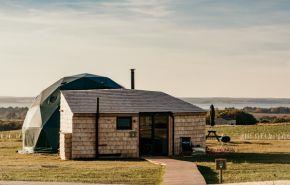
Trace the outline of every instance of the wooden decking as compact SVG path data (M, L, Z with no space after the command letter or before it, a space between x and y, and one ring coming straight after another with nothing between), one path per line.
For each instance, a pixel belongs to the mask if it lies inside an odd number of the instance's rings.
M163 184L166 185L206 185L206 183L203 177L200 173L195 163L191 162L178 160L164 157L160 158L155 157L153 158L147 158L145 159L156 164L164 165L165 167L165 174L163 180Z

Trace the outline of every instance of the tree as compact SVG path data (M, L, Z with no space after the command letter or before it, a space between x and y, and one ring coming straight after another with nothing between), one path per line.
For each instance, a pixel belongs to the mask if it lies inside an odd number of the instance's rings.
M210 108L210 118L209 122L210 120L210 125L213 126L215 125L215 110L214 105L211 105Z
M219 111L217 117L219 117L228 120L236 120L236 124L239 125L252 125L257 123L258 122L255 117L251 114L244 111L232 108L227 108L224 110Z

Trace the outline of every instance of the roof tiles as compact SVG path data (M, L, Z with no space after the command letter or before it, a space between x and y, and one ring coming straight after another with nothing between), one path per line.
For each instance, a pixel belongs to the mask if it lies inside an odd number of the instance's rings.
M66 90L61 92L64 96L73 113L96 113L97 101L97 97L99 97L100 106L100 113L129 113L152 112L163 112L182 113L186 113L205 112L204 110L196 106L174 97L162 92L140 90L124 89L100 89L96 90Z

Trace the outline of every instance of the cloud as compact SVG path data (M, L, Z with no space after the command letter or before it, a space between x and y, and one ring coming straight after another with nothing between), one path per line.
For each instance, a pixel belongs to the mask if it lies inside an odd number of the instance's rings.
M236 4L223 1L219 4L214 1L154 1L129 0L127 1L50 1L46 2L30 1L8 1L0 6L0 62L2 66L7 66L0 71L3 76L0 81L8 85L6 94L17 92L3 80L5 76L12 74L25 76L26 74L39 76L40 78L27 77L35 84L33 88L24 88L24 95L34 95L58 77L75 73L89 72L107 75L122 82L130 81L119 71L125 71L132 66L138 68L138 74L142 75L142 88L168 91L177 96L210 96L211 78L229 83L235 83L234 77L238 79L240 84L246 84L243 88L252 87L270 77L277 81L270 80L277 87L277 91L285 88L278 81L289 77L290 63L290 24L285 21L289 18L285 10L277 7L271 8L272 4L268 1L264 3L247 5L238 0ZM232 96L240 96L247 92L236 85ZM226 83L216 83L223 87L215 86L224 90L222 96L228 95ZM183 83L189 83L196 84L184 91ZM166 83L161 76L166 76L171 83ZM260 95L257 87L252 96ZM285 90L278 93L281 97L286 95ZM271 96L274 90L264 96ZM260 16L265 16L263 20L259 20ZM280 16L281 21L274 21ZM267 76L267 72L275 76ZM262 15L257 15L255 9ZM260 76L255 81L255 75ZM268 14L262 11L268 10ZM246 12L250 15L242 15ZM219 96L217 93L211 96ZM200 89L196 90L197 85Z
M172 12L169 10L168 1L164 0L150 0L146 1L138 0L129 0L125 1L120 1L104 2L100 4L106 8L109 8L117 10L124 14L127 14L135 16L142 17L147 19L162 18L168 17Z

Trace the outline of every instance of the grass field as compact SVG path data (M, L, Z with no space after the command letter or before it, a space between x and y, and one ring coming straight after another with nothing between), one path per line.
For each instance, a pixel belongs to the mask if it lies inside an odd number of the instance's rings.
M50 181L68 181L79 182L102 183L150 184L159 184L162 180L162 175L164 171L162 167L143 161L114 161L110 160L88 161L61 161L57 155L42 155L38 154L28 155L21 155L16 153L17 149L21 148L21 141L14 139L0 139L0 180L17 180ZM233 142L223 145L214 140L207 140L207 147L217 150L226 148L231 149L234 153L196 156L188 158L178 158L181 160L189 160L197 163L201 172L208 183L218 183L218 174L215 168L215 158L226 158L228 162L228 168L224 173L224 180L226 183L235 182L255 181L278 180L290 180L290 140L241 140L243 133L264 133L277 134L290 133L290 124L279 124L277 125L234 126L215 126L215 129L219 135L225 134L231 136ZM20 131L13 131L11 132L0 132L0 134L16 134Z
M73 182L102 183L112 183L135 184L160 184L162 180L163 168L157 165L154 165L148 162L140 160L120 160L116 161L112 160L84 161L61 161L57 155L50 155L38 154L24 155L16 153L16 150L21 149L21 141L16 139L0 139L0 180L12 180L35 181L50 181ZM0 132L3 134L9 134L6 132ZM15 134L15 131L11 132Z
M235 126L216 126L215 125L214 130L216 130L219 135L224 135L222 134L228 135L235 140L239 140L241 139L243 134L247 133L256 134L262 134L260 133L269 134L274 134L272 135L279 134L290 134L290 123L283 123L279 124L265 124L255 125L243 126L239 125ZM209 130L212 129L208 127L207 129Z
M189 158L183 159L184 160L196 161L200 170L206 179L207 183L218 183L218 173L215 169L215 158L225 158L228 162L228 168L224 173L224 181L228 183L235 182L261 181L272 180L290 180L290 140L284 140L250 141L246 141L240 140L241 136L244 132L259 133L267 133L278 134L282 132L290 132L290 124L284 124L285 125L249 126L217 126L215 129L219 135L223 133L232 137L233 141L228 144L222 145L216 141L212 140L207 141L207 145L211 148L220 149L225 148L229 148L235 151L234 153L214 155L197 156Z

